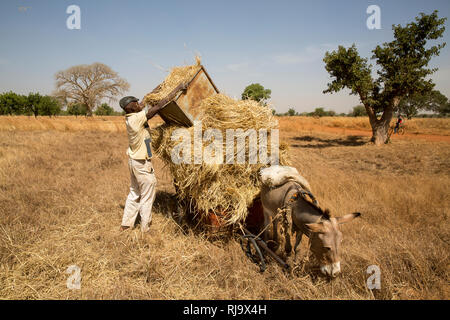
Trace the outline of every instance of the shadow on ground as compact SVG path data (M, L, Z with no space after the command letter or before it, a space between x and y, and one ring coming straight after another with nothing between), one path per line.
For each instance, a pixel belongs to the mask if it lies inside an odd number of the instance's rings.
M173 193L158 190L156 193L155 201L153 207L155 211L160 213L164 215L164 216L168 216L170 217L173 213L177 211L177 202L176 195Z
M360 146L364 145L368 143L367 137L359 136L348 136L344 138L329 138L331 139L309 136L303 136L299 137L295 137L291 139L300 142L306 142L303 144L292 144L293 147L304 148L318 148L316 149L324 148L340 146Z

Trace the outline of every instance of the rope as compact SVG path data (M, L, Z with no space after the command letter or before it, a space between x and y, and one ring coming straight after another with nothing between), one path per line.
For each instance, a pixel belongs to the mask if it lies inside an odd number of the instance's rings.
M277 210L277 214L275 216L272 220L271 222L267 223L267 224L263 229L257 236L256 234L256 237L260 237L267 229L270 225L272 223L278 219L278 218L282 213L283 210L287 210L285 209L278 208Z

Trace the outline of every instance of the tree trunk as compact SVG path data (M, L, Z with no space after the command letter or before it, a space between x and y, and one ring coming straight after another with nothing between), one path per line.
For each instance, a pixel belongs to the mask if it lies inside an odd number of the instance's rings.
M92 106L88 104L86 104L87 109L86 114L87 117L92 117L93 113L94 106Z
M389 137L388 133L390 124L395 110L398 106L400 99L399 97L394 97L390 103L385 107L383 114L378 120L374 112L368 113L372 129L372 136L371 140L375 145L379 146L388 142Z
M393 112L400 102L400 98L394 97L389 105L385 109L381 118L378 119L372 107L365 105L366 110L368 114L370 123L372 128L372 136L371 141L377 146L383 145L383 144L387 143L389 138L388 133L389 128L391 120L393 116Z
M372 136L371 140L375 145L379 146L386 143L388 139L388 133L390 120L388 121L377 120L376 126L372 126Z

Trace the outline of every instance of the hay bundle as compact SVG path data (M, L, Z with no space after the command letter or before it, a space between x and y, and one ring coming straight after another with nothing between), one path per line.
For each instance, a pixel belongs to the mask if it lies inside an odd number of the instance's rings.
M148 94L144 97L143 102L147 104L154 105L158 104L161 100L169 95L178 85L182 83L186 83L192 79L195 75L201 68L201 61L199 57L196 57L196 64L187 66L177 67L172 68L171 72L161 84L154 90Z
M180 141L172 141L171 134L180 127L164 124L152 130L152 146L156 154L160 156L169 168L179 193L177 196L193 204L200 219L207 218L210 213L218 215L225 224L232 224L246 219L248 208L260 191L260 182L258 178L259 169L265 165L260 163L248 164L249 143L245 144L246 148L245 152L246 158L245 164L210 164L203 162L199 164L184 164L174 164L171 159L171 153L174 147ZM220 93L211 97L204 99L199 107L201 124L203 132L208 128L219 129L224 137L223 150L226 150L226 129L255 129L258 133L258 129L267 129L267 149L270 154L270 129L278 129L278 121L274 118L270 109L251 100L236 101ZM280 144L279 159L281 165L288 165L287 144ZM194 127L187 129L191 136L191 150L193 150ZM235 145L234 150L234 159L237 159L237 149ZM210 143L203 143L203 148Z

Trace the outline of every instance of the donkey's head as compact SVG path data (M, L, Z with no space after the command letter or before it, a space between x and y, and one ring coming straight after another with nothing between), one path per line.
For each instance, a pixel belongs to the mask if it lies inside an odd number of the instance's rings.
M320 269L323 274L332 277L336 277L340 272L340 264L341 260L340 256L341 246L341 242L343 238L342 233L339 229L339 225L351 221L355 218L360 216L360 213L353 213L340 217L329 217L328 212L324 219L317 223L306 224L306 226L311 232L311 250L319 262L320 264Z

